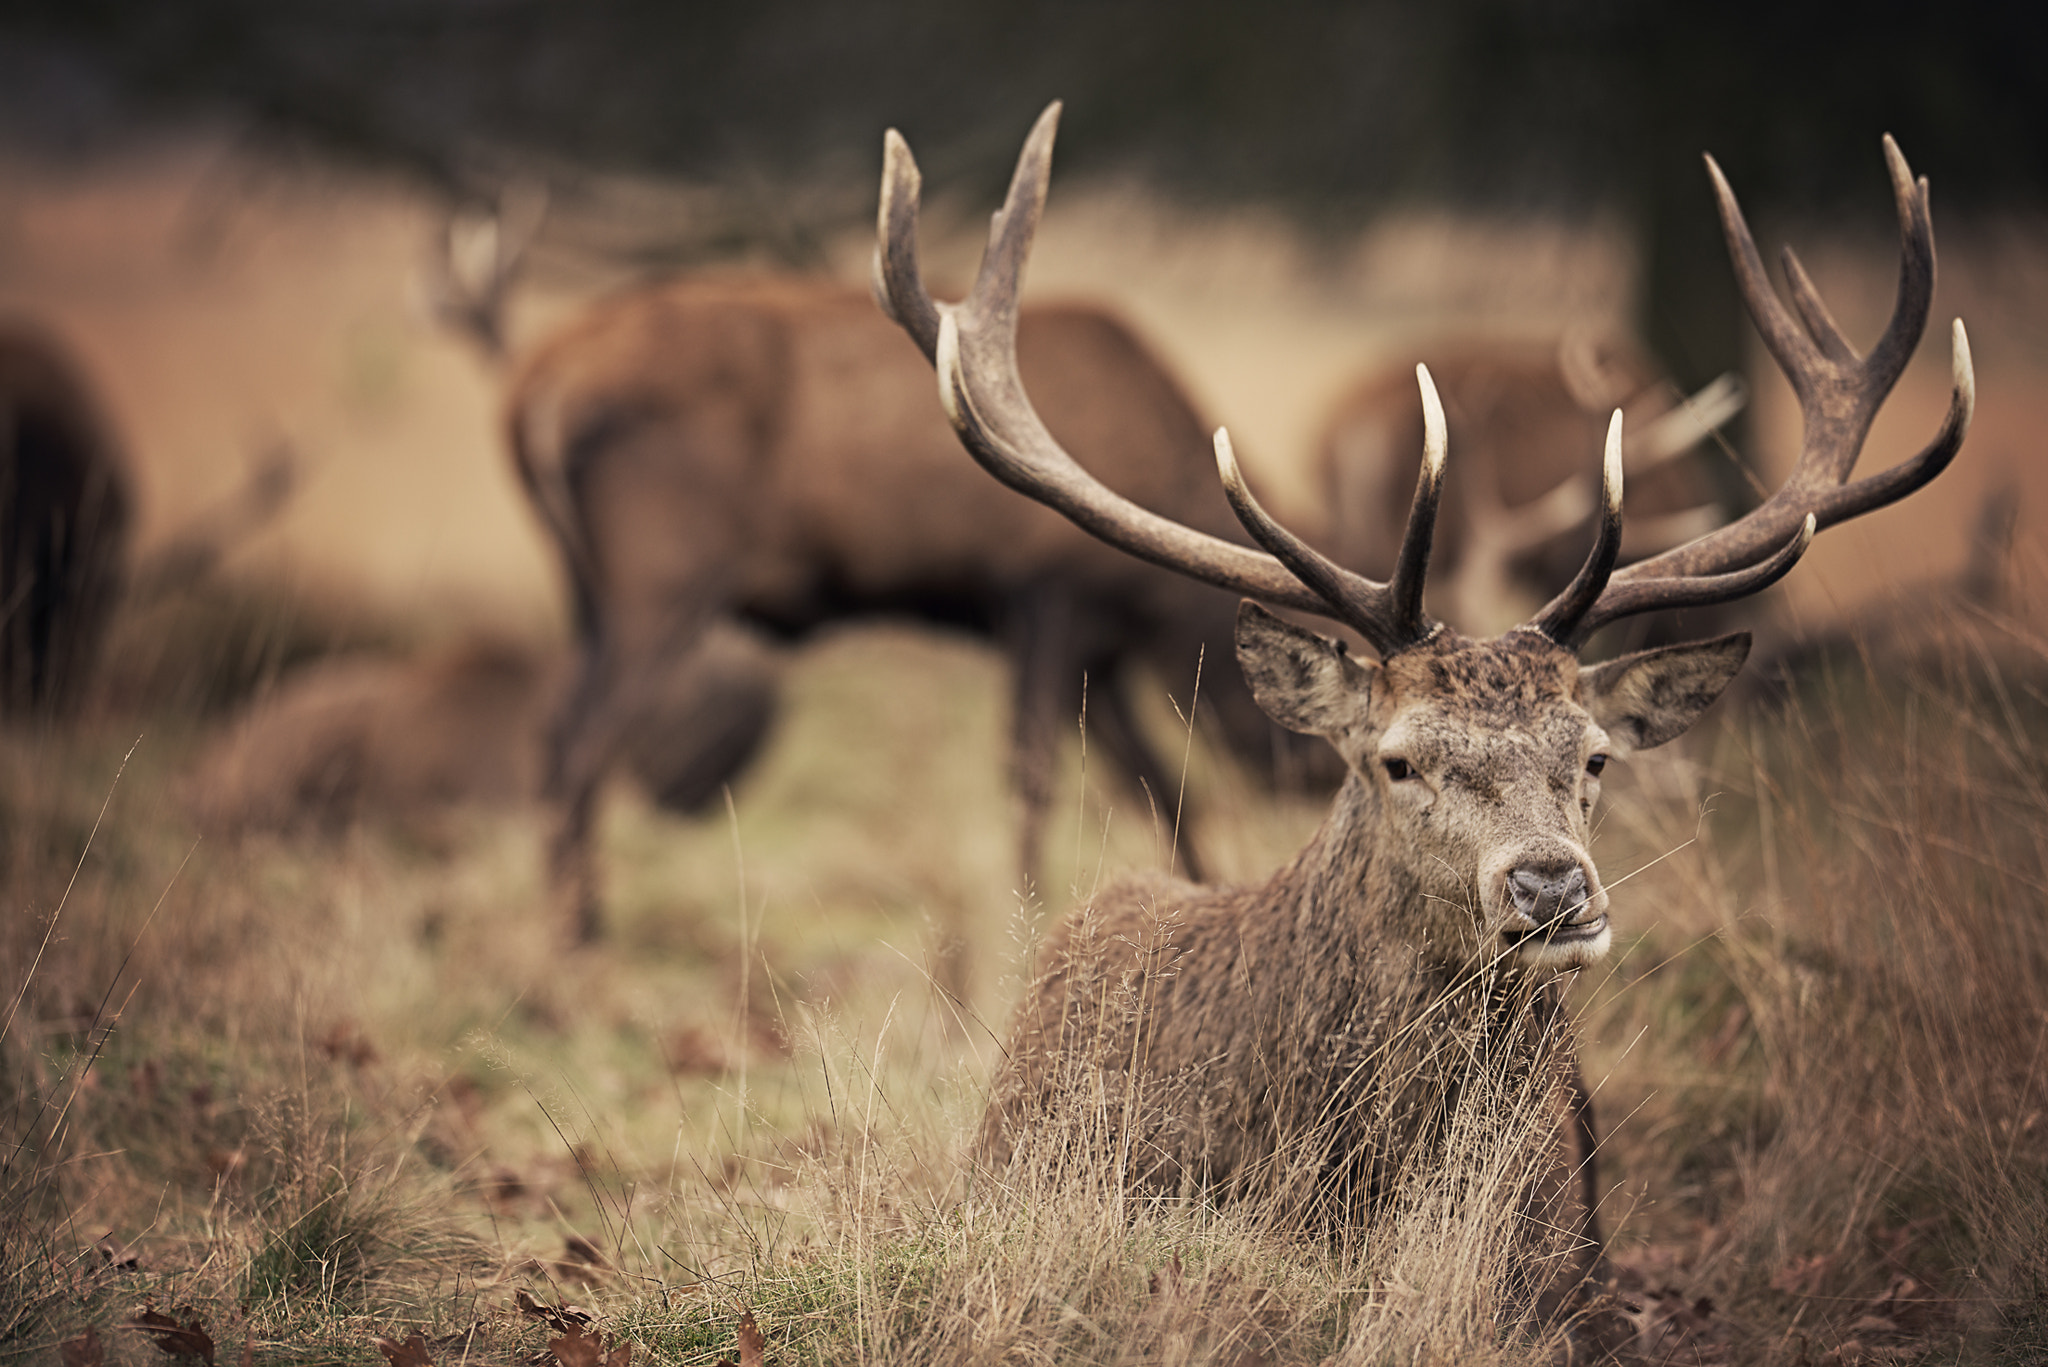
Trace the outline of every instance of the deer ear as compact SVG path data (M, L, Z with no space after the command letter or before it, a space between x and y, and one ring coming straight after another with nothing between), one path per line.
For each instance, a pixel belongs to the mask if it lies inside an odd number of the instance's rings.
M1296 732L1333 738L1353 723L1376 666L1352 659L1341 644L1288 622L1249 599L1240 603L1236 626L1236 646L1240 667L1259 705L1277 724Z
M1751 634L1740 632L1708 641L1669 646L1631 654L1583 671L1580 677L1585 704L1622 753L1661 745L1686 731L1719 696L1738 673L1751 647Z

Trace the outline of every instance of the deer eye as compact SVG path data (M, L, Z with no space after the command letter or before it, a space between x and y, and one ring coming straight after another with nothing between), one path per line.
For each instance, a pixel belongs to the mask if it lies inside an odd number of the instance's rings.
M1402 782L1418 777L1417 771L1405 759L1390 758L1381 761L1390 779L1396 782Z
M1606 766L1609 757L1605 754L1595 754L1586 761L1586 772L1589 777L1598 778Z

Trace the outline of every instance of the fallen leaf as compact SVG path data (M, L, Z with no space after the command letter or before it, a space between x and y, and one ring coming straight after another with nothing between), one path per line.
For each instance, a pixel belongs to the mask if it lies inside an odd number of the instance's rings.
M402 1343L388 1338L378 1337L373 1339L373 1344L385 1358L390 1367L434 1367L422 1334L416 1331Z
M597 1335L586 1335L580 1327L572 1326L563 1337L550 1341L549 1347L560 1367L628 1367L632 1346L630 1342L621 1342L606 1352L604 1337Z
M149 1335L160 1351L171 1357L198 1357L209 1367L215 1367L215 1345L203 1327L202 1321L187 1307L185 1313L193 1316L184 1324L173 1318L146 1307L135 1319L123 1326Z
M63 1367L102 1367L104 1360L104 1352L95 1327L88 1326L84 1334L76 1338L59 1343L60 1361Z
M540 1320L561 1334L594 1326L595 1318L590 1312L573 1305L549 1306L539 1302L522 1288L515 1291L515 1306L523 1315Z

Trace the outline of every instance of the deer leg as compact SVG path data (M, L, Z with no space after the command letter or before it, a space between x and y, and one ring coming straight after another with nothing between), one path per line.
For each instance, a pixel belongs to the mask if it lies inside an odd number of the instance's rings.
M608 715L618 669L595 639L584 642L575 678L549 728L543 795L551 820L547 850L547 875L551 905L577 943L591 943L602 933L601 894L593 844L598 792L611 758Z
M1019 873L1025 887L1035 887L1041 875L1042 838L1053 795L1063 714L1082 705L1082 668L1072 647L1073 605L1067 596L1053 591L1030 594L1006 623L1013 671L1013 699L1011 779L1019 798Z
M648 717L658 725L666 669L687 658L725 607L722 571L747 533L726 490L699 479L708 453L743 449L745 414L738 406L713 404L659 423L622 419L579 436L561 461L562 510L544 511L561 542L572 589L579 646L578 672L551 729L545 793L554 821L549 850L550 893L582 941L602 932L600 878L594 843L604 780L628 743L638 745Z
M723 790L752 760L768 737L778 709L783 659L762 634L732 621L713 622L680 658L666 659L633 716L630 744L622 747L625 763L663 809L695 815L718 801Z
M577 678L557 714L550 735L544 795L555 820L548 849L551 896L581 944L602 935L602 888L594 846L603 782L629 745L636 751L636 770L651 781L657 795L696 805L747 762L765 735L774 713L777 663L758 645L731 631L706 635L701 616L675 621L636 648L618 645L601 630L590 633L582 649Z
M1090 672L1092 712L1089 733L1114 761L1134 789L1147 799L1158 819L1167 823L1173 843L1174 859L1191 881L1207 881L1192 833L1194 826L1192 804L1185 798L1183 782L1177 781L1144 735L1127 688L1112 662L1104 660L1099 668Z

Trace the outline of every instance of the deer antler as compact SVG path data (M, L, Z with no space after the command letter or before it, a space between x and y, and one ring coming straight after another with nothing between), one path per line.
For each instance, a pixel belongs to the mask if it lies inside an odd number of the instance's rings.
M1889 134L1883 141L1900 223L1901 263L1895 308L1885 331L1867 359L1858 355L1846 340L1792 249L1785 248L1782 259L1794 310L1789 312L1772 287L1738 203L1716 162L1707 159L1740 292L1767 346L1794 389L1805 424L1803 447L1785 484L1748 515L1696 540L1611 573L1601 572L1591 594L1585 579L1603 555L1598 546L1578 580L1525 626L1576 650L1602 625L1637 613L1727 601L1760 591L1788 571L1817 531L1900 500L1936 477L1956 455L1969 425L1975 402L1974 377L1966 332L1960 318L1952 326L1952 401L1937 436L1916 456L1876 475L1849 480L1872 422L1924 333L1933 295L1935 258L1926 179L1916 180ZM1600 526L1603 545L1611 522L1619 535L1618 470Z
M994 217L988 244L972 290L961 304L937 303L925 291L918 262L917 219L920 177L908 145L894 129L887 133L874 274L876 299L934 361L944 409L973 457L1001 481L1056 510L1097 538L1148 561L1245 596L1339 620L1359 631L1384 656L1418 643L1438 629L1421 609L1421 595L1441 486L1444 449L1442 410L1426 372L1418 368L1431 435L1393 582L1382 584L1331 562L1273 521L1251 496L1237 468L1226 433L1217 432L1217 460L1235 513L1267 555L1190 528L1144 509L1101 484L1058 445L1034 410L1019 377L1015 349L1019 283L1044 203L1060 106L1056 101L1041 114L1023 148L1004 206Z
M502 189L496 207L486 214L457 214L447 223L439 254L423 267L426 305L435 321L470 340L490 363L503 361L507 347L505 313L509 290L548 215L549 197L545 185L515 181Z

